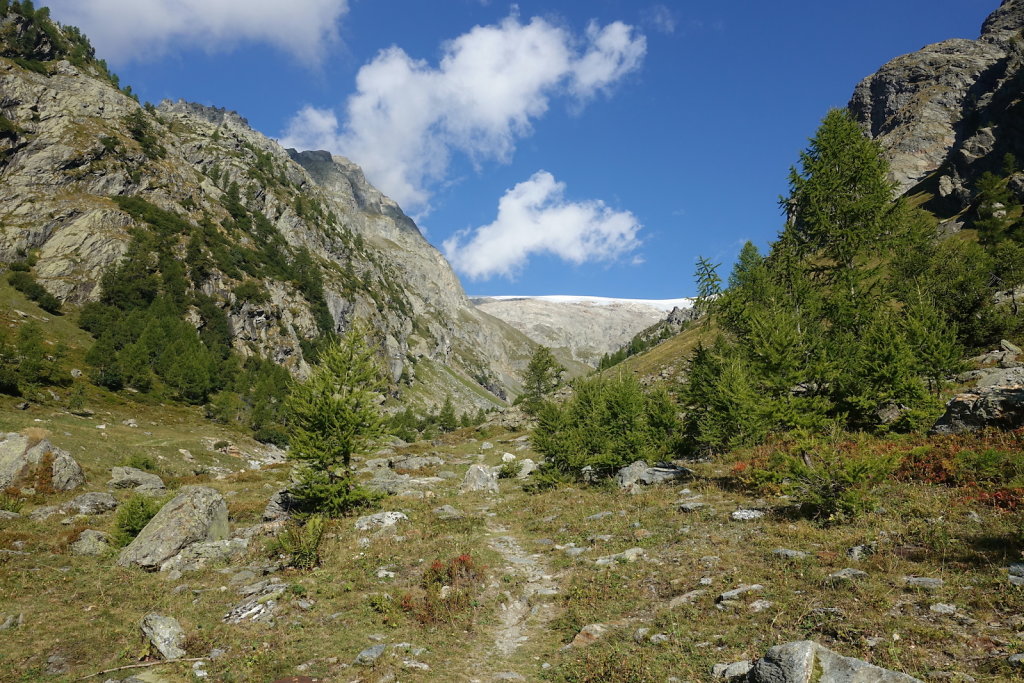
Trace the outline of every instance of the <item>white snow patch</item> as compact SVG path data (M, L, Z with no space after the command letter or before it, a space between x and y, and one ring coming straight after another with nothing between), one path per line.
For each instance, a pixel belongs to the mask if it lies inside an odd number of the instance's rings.
M599 306L609 306L621 304L631 304L650 307L665 312L669 312L674 308L688 309L693 307L694 299L690 298L662 299L636 299L590 296L558 295L523 296L519 295L501 295L497 296L489 296L469 297L476 303L495 300L540 300L558 303L581 304Z

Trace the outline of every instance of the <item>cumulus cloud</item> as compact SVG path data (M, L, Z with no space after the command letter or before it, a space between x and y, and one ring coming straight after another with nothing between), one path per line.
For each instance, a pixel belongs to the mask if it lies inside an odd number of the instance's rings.
M332 110L307 107L298 112L283 133L281 144L304 149L323 148L346 155L361 165L371 181L408 210L424 213L428 209L432 186L444 180L453 153L463 153L477 165L485 160L509 161L517 140L530 133L532 122L547 112L551 97L563 94L579 104L606 90L640 66L646 51L646 39L630 26L617 21L603 26L592 23L581 38L539 17L525 23L514 14L496 25L478 26L442 46L442 57L436 66L412 58L397 46L382 51L357 73L356 92L347 99L342 124Z
M91 39L101 56L115 63L154 58L184 47L216 52L230 49L245 41L266 42L279 48L308 65L318 64L329 46L338 40L337 25L348 9L348 0L171 0L48 0L53 15L63 23L79 26Z
M497 218L493 223L471 230L462 231L443 243L445 254L455 269L472 279L483 279L495 276L515 277L533 254L550 254L577 265L588 262L614 260L636 249L640 244L638 233L642 227L636 217L628 211L615 211L599 200L573 202L565 198L565 184L557 181L551 173L540 170L528 180L518 184L506 193L499 202Z

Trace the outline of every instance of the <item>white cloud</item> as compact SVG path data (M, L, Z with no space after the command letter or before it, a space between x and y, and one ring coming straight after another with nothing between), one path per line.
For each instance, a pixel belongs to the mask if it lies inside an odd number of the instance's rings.
M443 55L436 66L414 59L397 46L382 51L358 72L355 93L347 99L343 125L331 110L304 107L290 122L281 140L282 144L305 149L320 148L343 154L361 165L371 181L408 210L422 213L428 210L432 188L445 179L452 153L463 153L477 165L484 160L509 161L518 139L529 134L533 122L547 111L551 96L566 95L579 104L606 90L641 65L647 42L634 28L617 21L602 27L592 22L582 39L539 17L524 23L514 14L496 25L478 26L442 46Z
M319 64L327 48L338 40L337 25L348 9L348 0L170 0L48 0L54 16L63 23L79 26L90 38L101 56L115 63L151 59L184 48L198 48L213 53L229 50L246 41L265 42L286 51L305 64Z
M488 225L460 232L443 243L446 256L456 269L473 280L497 276L514 277L525 265L532 255L547 253L577 265L587 262L615 260L640 246L638 234L642 227L635 216L627 211L615 211L599 200L572 202L565 199L565 184L557 181L550 172L540 171L507 192L500 201L496 220Z
M646 10L643 15L645 24L660 32L667 34L672 34L676 31L677 23L676 16L673 11L663 4L656 4Z

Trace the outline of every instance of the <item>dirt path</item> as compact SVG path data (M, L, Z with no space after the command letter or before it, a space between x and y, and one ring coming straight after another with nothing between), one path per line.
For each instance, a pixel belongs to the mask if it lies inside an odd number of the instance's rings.
M543 632L544 625L553 618L555 610L549 599L558 593L557 580L550 574L541 554L527 553L507 528L489 519L487 527L487 544L503 557L506 563L503 571L521 580L513 591L506 592L498 617L498 622L485 642L470 658L476 667L470 680L474 683L488 683L494 680L509 680L507 675L514 672L514 663L510 661L516 650Z

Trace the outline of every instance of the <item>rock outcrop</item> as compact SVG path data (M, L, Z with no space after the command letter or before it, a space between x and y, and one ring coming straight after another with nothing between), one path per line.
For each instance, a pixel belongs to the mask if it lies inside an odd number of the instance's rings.
M976 431L986 428L994 428L1012 430L1024 426L1024 387L1019 386L1001 386L981 388L957 395L947 405L945 414L938 420L931 430L933 434L955 434Z
M227 508L223 497L216 491L207 487L191 486L182 488L179 494L164 506L150 521L133 541L123 549L117 561L119 566L136 566L150 571L162 569L174 557L193 544L227 540L229 533Z
M1007 151L1019 154L1024 136L1024 124L1015 107L1024 81L1024 49L1016 37L1024 23L1024 0L1005 0L983 25L979 40L954 39L927 46L919 51L893 59L858 85L848 106L855 116L887 151L898 190L903 193L930 176L935 182L934 190L950 204L951 214L971 202L970 184L981 172L998 170Z

